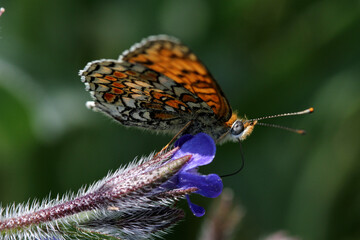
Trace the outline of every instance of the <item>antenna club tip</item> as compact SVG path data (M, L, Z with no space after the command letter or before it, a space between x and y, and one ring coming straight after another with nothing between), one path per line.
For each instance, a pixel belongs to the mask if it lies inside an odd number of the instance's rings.
M313 113L314 112L314 108L312 107L308 109L309 113Z
M296 132L301 135L305 135L306 133L306 131L304 130L297 130Z

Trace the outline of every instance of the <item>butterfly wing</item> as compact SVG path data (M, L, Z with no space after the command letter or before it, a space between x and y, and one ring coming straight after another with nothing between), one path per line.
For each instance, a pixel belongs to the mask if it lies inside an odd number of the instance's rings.
M96 110L99 110L114 118L124 125L141 127L149 129L173 131L177 131L188 122L196 117L200 111L209 116L213 115L211 108L200 98L188 90L178 83L160 73L143 66L139 64L113 60L102 60L89 63L84 70L80 72L81 78L95 100L88 105Z
M129 50L124 52L119 58L120 61L126 61L132 63L137 63L145 66L168 77L184 87L195 95L201 98L213 111L217 119L223 122L228 121L232 115L231 108L225 96L219 86L206 68L188 47L180 43L180 41L165 35L161 35L157 36L152 36L145 39L140 43L136 44Z

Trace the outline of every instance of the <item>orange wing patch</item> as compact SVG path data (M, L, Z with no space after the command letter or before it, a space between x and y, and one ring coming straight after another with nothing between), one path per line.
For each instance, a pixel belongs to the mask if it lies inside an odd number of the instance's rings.
M116 97L115 95L109 93L105 93L104 95L104 99L108 102L110 103L114 102L114 101Z
M111 86L118 88L125 88L125 84L124 86L123 84L119 82L115 82L111 84L113 85Z
M116 77L120 79L128 77L127 76L127 75L123 73L118 71L114 71L113 75Z
M141 64L168 77L181 85L199 97L210 106L218 119L226 122L231 118L232 112L229 104L227 100L219 86L206 68L195 55L191 52L189 48L183 45L178 41L174 39L163 39L148 39L140 45L135 45L135 49L120 56L120 59L128 62Z
M112 93L120 95L124 93L124 91L120 89L116 88L112 88L111 90L111 94Z
M115 77L109 76L105 76L104 79L111 81L116 81L117 79Z

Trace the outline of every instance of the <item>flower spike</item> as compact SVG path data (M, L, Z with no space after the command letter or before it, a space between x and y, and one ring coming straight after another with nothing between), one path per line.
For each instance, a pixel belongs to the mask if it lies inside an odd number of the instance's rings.
M197 172L197 167L211 163L215 154L215 146L212 138L205 134L198 134L194 136L187 135L179 139L175 148L170 151L156 156L152 155L139 161L131 163L128 167L120 169L89 187L81 190L76 194L69 194L60 199L59 197L53 200L44 200L40 205L36 201L32 204L15 205L0 209L0 237L5 240L16 239L70 239L95 239L112 237L118 239L148 239L163 233L184 217L183 211L173 206L174 201L187 197L190 208L196 217L206 214L204 208L191 203L188 195L195 193L212 198L218 196L222 190L222 183L220 178L217 174L202 175Z

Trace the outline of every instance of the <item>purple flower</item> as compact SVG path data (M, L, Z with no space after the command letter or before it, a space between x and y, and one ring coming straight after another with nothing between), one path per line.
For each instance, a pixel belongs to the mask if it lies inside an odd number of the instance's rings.
M205 133L200 133L194 136L190 135L185 135L176 141L175 146L179 146L181 148L173 155L172 159L177 159L190 154L192 157L178 173L173 178L163 185L163 187L171 189L186 189L195 187L198 189L195 193L199 194L205 197L214 198L221 194L223 187L221 178L217 174L202 175L197 172L198 167L211 163L214 158L216 149L213 139ZM200 217L205 214L204 208L191 202L188 194L187 196L187 200L191 210L195 216Z

